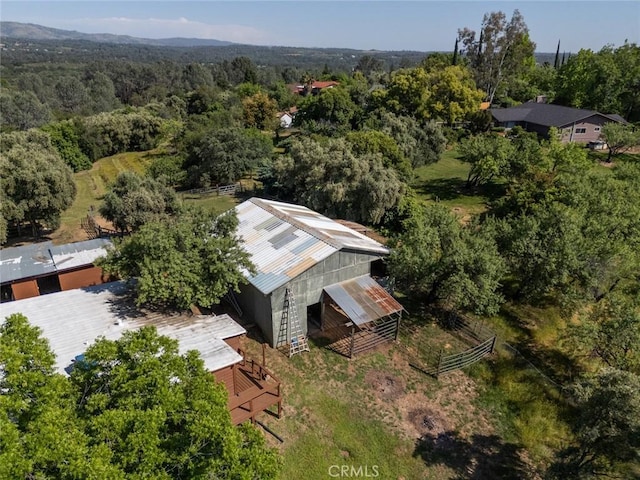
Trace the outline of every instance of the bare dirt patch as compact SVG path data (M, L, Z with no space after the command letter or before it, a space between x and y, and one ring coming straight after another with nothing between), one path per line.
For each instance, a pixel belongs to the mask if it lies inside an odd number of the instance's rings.
M421 437L427 434L438 434L442 432L446 432L450 428L448 424L449 423L442 413L427 407L421 407L409 411L407 417L407 418Z
M396 400L405 393L405 382L400 378L398 378L388 373L376 370L370 370L365 377L366 382L373 390L380 399L387 402Z

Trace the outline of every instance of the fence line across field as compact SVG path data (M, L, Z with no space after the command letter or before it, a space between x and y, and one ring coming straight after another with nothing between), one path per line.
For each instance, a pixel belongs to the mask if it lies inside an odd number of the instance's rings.
M216 193L218 195L234 195L239 187L239 184L231 184L227 185L222 185L203 188L192 189L180 192L183 195L193 194L204 195L212 193Z

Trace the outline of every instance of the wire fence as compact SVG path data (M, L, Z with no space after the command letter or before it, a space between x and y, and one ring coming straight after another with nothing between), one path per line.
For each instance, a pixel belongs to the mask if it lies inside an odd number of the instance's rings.
M235 195L239 187L239 184L231 184L227 185L220 185L202 188L193 189L179 192L183 195L207 195L213 193L217 195Z

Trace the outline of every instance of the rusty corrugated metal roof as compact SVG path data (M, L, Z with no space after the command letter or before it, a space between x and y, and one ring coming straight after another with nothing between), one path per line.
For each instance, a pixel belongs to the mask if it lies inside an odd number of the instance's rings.
M328 286L323 289L331 298L356 325L360 326L392 314L402 311L403 307L380 285L369 275L365 275L360 277Z
M337 251L344 248L373 253L386 254L390 252L382 244L303 206L253 198L235 207L239 222L237 233L242 240L245 250L250 254L257 271L256 276L244 271L247 280L264 294L270 293Z

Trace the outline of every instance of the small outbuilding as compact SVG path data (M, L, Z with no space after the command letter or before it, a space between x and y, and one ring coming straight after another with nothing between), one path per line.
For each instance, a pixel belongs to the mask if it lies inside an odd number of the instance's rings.
M351 358L355 355L388 341L397 339L398 331L403 309L402 305L389 295L383 287L369 276L365 275L357 278L329 286L324 288L322 298L321 329L324 336L330 339L330 348L342 354Z
M108 280L101 268L93 265L97 259L106 255L108 249L111 244L110 240L101 238L62 245L54 245L51 241L16 247L0 249L0 289L2 302L13 301L56 292L101 284Z

